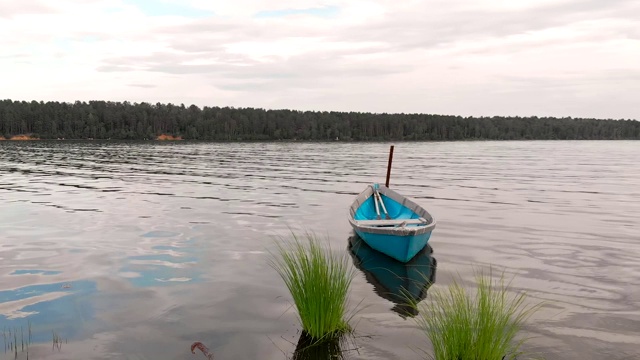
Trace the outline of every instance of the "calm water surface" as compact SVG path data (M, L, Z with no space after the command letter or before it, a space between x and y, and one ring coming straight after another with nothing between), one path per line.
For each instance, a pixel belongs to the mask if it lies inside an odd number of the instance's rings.
M33 342L29 356L33 359L193 359L205 357L188 351L192 342L201 341L213 351L216 359L289 359L300 334L286 289L267 262L274 235L286 235L289 227L311 230L329 238L335 252L347 252L353 234L346 219L352 198L372 181L384 182L389 144L293 143L252 143L248 144L100 142L1 142L0 147L0 329L32 326ZM640 359L640 142L520 142L396 143L391 186L422 204L439 222L430 242L434 253L423 253L415 260L427 266L437 264L435 288L447 285L455 273L471 280L474 266L496 266L515 276L514 288L528 291L531 300L548 302L526 329L533 339L528 347L549 359ZM417 359L430 347L396 299L385 292L374 271L352 254L357 273L351 300L366 307L357 314L357 336L349 345L349 359ZM51 350L52 331L66 340L60 349ZM399 266L394 271L407 273L412 270ZM0 359L13 358L7 353L0 353Z

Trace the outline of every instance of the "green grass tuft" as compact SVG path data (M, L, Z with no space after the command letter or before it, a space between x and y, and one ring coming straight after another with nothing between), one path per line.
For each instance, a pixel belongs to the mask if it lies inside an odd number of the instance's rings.
M455 280L446 290L431 288L430 295L432 300L422 304L424 308L416 321L432 343L434 355L430 358L437 360L510 360L523 354L521 347L526 339L516 339L526 320L537 310L538 306L525 306L525 293L509 297L509 285L504 283L504 274L498 279L494 281L491 270L487 276L481 272L476 274L476 282L477 288L474 296Z
M270 263L284 281L291 295L304 331L309 335L313 342L318 342L339 337L352 329L349 323L351 318L347 316L348 295L354 272L346 255L341 257L332 254L330 249L324 249L313 234L304 233L307 240L304 244L299 237L293 234L293 241L278 243L278 253L272 257Z

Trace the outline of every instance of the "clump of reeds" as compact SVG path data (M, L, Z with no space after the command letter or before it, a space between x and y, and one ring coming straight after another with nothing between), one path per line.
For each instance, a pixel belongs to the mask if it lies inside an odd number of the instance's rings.
M270 263L279 274L285 283L291 295L304 331L311 339L312 343L333 339L342 335L351 330L349 323L351 317L347 317L348 294L354 274L347 257L333 255L330 248L324 248L313 234L305 233L306 242L301 241L300 237L293 234L293 241L278 243L278 252L271 259Z
M59 352L61 349L63 340L55 330L52 330L52 350L57 348Z
M31 323L29 320L28 325L28 336L26 340L24 334L24 330L22 326L20 328L20 342L18 342L18 329L14 327L13 332L5 327L2 332L3 339L4 345L4 352L7 353L7 351L14 354L14 358L18 358L18 349L20 348L23 353L26 351L26 358L29 359L29 347L31 343Z
M474 296L455 280L444 290L431 288L430 295L433 300L426 302L420 316L416 318L418 324L432 343L434 355L430 358L437 360L502 360L513 359L524 353L521 349L525 339L516 339L525 322L537 309L539 305L529 306L525 304L525 293L509 296L509 285L504 283L504 274L494 281L491 270L487 276L482 272L476 274L476 282L477 288Z

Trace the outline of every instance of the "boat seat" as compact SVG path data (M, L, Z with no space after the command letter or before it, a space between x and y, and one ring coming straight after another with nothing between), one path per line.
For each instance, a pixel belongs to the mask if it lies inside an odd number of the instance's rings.
M404 224L408 225L423 224L427 224L427 220L423 218L417 219L396 219L364 220L356 220L356 224L363 226L396 226Z

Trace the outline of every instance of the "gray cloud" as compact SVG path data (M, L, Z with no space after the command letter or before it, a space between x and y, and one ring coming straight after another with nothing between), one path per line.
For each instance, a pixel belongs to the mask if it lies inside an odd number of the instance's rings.
M156 88L157 86L158 85L149 84L145 84L131 83L133 84L129 84L129 86L143 88Z
M229 20L216 18L201 19L185 25L159 27L152 36L156 39L164 39L172 49L182 53L193 54L191 59L207 58L217 62L250 65L259 65L242 55L229 54L224 45L246 41L257 42L280 39L291 36L325 38L329 41L349 42L356 44L366 42L382 43L380 46L327 52L314 61L326 61L328 57L341 58L350 55L373 54L392 54L406 51L438 49L444 45L465 41L493 39L561 26L584 20L615 19L637 22L640 17L640 2L629 0L613 0L605 2L597 0L588 0L546 5L526 10L493 10L471 11L464 8L452 10L447 2L426 2L412 12L392 12L380 20L358 25L337 27L333 29L313 28L287 23L276 26L249 22L244 24L233 23ZM504 51L513 52L551 45L558 45L577 40L559 38L519 44L494 44L472 50L475 54ZM183 66L170 61L164 61L148 70L178 74L220 72L220 66ZM640 26L614 28L599 34L582 36L579 41L592 42L614 38L640 38ZM99 69L114 71L119 68L106 66ZM183 54L180 60L184 62L190 59ZM126 59L118 59L118 64L127 63ZM371 74L383 70L378 66Z
M42 1L32 0L9 1L0 1L0 18L11 18L17 15L34 14L47 14L54 13L57 11L49 5L45 5Z
M540 6L533 9L507 11L503 10L493 10L471 11L463 9L455 11L443 3L441 8L425 2L420 10L409 13L393 13L382 20L354 27L338 35L340 39L348 39L354 41L369 41L386 40L394 51L421 48L434 48L440 45L461 41L471 41L475 39L502 37L567 25L579 21L599 19L617 19L637 22L640 17L640 2L632 0L614 0L610 1L588 0ZM618 36L622 36L625 32L621 32Z
M157 53L149 56L117 58L111 59L104 65L97 69L101 72L139 71L156 72L174 75L199 75L208 77L217 88L224 90L238 91L267 92L279 89L308 88L316 88L321 89L334 87L336 78L344 79L351 78L355 81L359 78L382 77L414 70L412 66L404 67L392 67L384 63L375 63L371 62L346 64L338 57L330 55L310 54L295 56L288 59L274 62L260 62L235 55L227 58L219 53L200 54L200 58L209 58L219 60L236 60L243 65L242 67L231 61L217 64L205 65L185 65L181 63L194 59L192 54Z
M638 88L632 93L640 93L640 70L629 70L618 69L597 72L586 76L580 72L567 73L562 76L546 76L542 75L518 76L508 76L500 75L493 77L498 81L509 85L512 91L535 89L543 91L568 90L578 93L582 89L595 89L595 92L605 93L611 90L610 87L622 87L628 91L634 88Z
M466 101L464 112L469 115L484 114L506 114L526 116L550 116L561 117L566 116L592 118L610 118L615 119L638 118L630 115L637 102L635 94L640 93L640 70L609 70L586 74L575 71L561 76L551 76L533 73L529 75L514 76L496 75L492 77L491 81L495 86L482 89L473 89L475 102ZM470 97L469 89L461 89L460 99Z
M505 37L593 20L612 19L637 21L634 15L640 17L640 8L635 1L617 0L608 3L589 1L547 5L525 10L492 10L472 11L465 8L452 9L447 3L423 5L411 12L392 11L380 20L357 25L342 25L329 29L313 28L287 23L278 27L250 22L241 24L214 18L202 19L186 25L162 27L153 32L154 40L164 39L173 50L140 57L117 57L106 60L98 70L106 72L141 71L180 76L198 76L219 90L264 95L262 102L283 107L293 107L290 102L296 91L305 90L304 100L298 97L296 104L305 107L341 107L333 104L348 102L349 106L382 111L388 102L417 111L423 107L437 109L445 104L456 109L442 112L476 114L514 113L535 107L540 114L563 115L570 110L576 114L599 113L622 114L611 105L598 107L570 105L591 101L594 95L585 94L581 89L603 88L603 98L612 92L606 84L621 82L633 88L637 87L627 80L632 73L586 75L578 72L572 75L541 75L533 73L529 76L488 75L489 83L471 85L431 84L428 78L417 80L392 96L386 88L386 78L409 73L429 66L407 56L415 51L442 49L450 44L491 39L490 42L477 41L477 46L469 49L450 51L452 59L469 55L489 55L527 51L539 51L547 47L569 45L577 42L596 43L617 38L635 38L640 31L637 27L618 26L568 37L504 41ZM353 48L338 50L318 50L299 55L262 62L240 54L228 53L226 45L245 41L262 42L278 40L294 35L354 44ZM371 104L371 99L378 98L385 93L385 104ZM366 42L381 44L361 48L357 45ZM381 84L379 88L361 88L365 84ZM363 60L357 60L360 55L381 55ZM457 67L448 71L464 73L469 70ZM337 90L342 86L350 86L346 91ZM184 65L190 63L204 63L199 65Z
M77 32L69 35L68 38L69 40L80 41L85 41L89 40L94 41L102 41L111 40L117 38L116 36L109 34L101 32L93 31L80 31L82 32Z
M406 8L389 0L382 16L351 23L341 20L333 22L267 21L213 17L198 19L179 25L157 25L139 32L114 34L85 31L72 34L70 40L87 41L114 40L104 46L114 46L110 56L95 64L95 68L120 86L129 87L133 98L149 92L136 91L130 87L150 88L149 79L158 77L159 96L174 102L178 99L205 104L214 93L230 105L373 111L434 112L471 115L516 114L574 116L639 114L629 94L640 92L638 74L629 57L637 54L633 41L640 40L640 2L633 0L598 0L545 2L526 9L519 9L513 4L491 7L468 0L435 0L415 2ZM144 56L116 55L133 44L159 50ZM50 43L49 33L41 32L39 41L26 34L14 42ZM269 43L285 48L286 53L278 54L267 47ZM251 49L247 43L257 43L261 49ZM294 49L296 43L301 43L304 49ZM317 42L317 50L309 47ZM269 55L258 57L259 52Z
M247 92L247 91L254 92L264 92L273 91L273 87L271 83L267 82L249 82L231 83L227 81L214 85L218 88L222 90L230 91Z
M17 53L13 54L6 54L0 55L0 59L26 59L30 57L30 55L26 53Z

